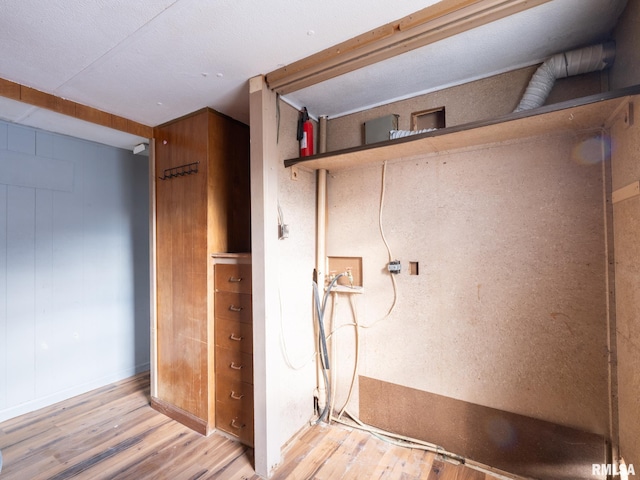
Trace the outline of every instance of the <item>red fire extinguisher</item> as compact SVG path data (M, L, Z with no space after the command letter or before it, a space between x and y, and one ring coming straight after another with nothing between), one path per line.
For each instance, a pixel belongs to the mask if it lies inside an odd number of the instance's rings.
M306 107L303 107L303 111L300 114L298 122L297 139L300 145L300 157L303 157L313 155L314 151L313 132L313 125L311 121Z

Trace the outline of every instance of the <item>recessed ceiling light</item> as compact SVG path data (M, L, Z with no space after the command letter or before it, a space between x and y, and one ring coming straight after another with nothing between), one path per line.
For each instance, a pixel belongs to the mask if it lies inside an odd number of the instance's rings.
M159 106L162 106L164 104L161 102L157 102L158 107Z
M225 75L224 74L220 72L215 75L219 78L221 78Z
M307 33L308 36L313 36L315 33L315 31L313 30L308 30Z

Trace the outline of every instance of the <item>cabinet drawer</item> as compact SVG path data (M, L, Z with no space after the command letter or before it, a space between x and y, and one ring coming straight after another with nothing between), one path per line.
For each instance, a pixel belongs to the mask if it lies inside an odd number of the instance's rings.
M215 264L215 287L217 291L224 291L240 293L251 293L251 265L247 264Z
M216 427L238 438L243 443L253 447L253 410L242 409L224 402L216 402Z
M232 379L234 381L240 381L253 384L253 356L242 352L221 347L216 347L216 373Z
M224 375L216 375L216 401L220 403L227 403L232 407L248 412L253 412L253 385L243 382L236 381Z
M250 294L216 291L214 300L215 310L215 319L219 318L248 323L252 323L252 298Z
M217 318L215 321L215 342L217 346L222 347L252 355L253 351L252 332L252 328L251 324L238 322Z

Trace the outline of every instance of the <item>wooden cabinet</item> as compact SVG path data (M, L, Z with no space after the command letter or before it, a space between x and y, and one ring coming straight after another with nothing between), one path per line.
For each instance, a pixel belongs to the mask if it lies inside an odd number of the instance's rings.
M214 283L215 287L214 300L216 382L216 427L236 437L245 444L253 446L253 348L251 298L251 268L249 255L214 255Z
M156 358L154 371L155 385L152 394L152 406L205 435L215 429L214 278L211 256L217 252L247 252L250 247L249 131L247 126L209 109L205 109L155 128L156 216L156 263L157 299L155 337Z

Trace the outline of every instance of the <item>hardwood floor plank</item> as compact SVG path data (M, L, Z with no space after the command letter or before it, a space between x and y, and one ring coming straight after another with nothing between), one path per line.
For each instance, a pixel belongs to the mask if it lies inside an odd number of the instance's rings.
M4 459L1 480L147 480L261 480L253 468L253 450L217 432L205 437L149 407L149 374L142 374L0 424L0 446ZM295 437L284 452L282 464L273 474L273 480L358 480L362 479L421 480L496 480L493 476L437 460L433 453L393 445L362 431L338 425L319 424L306 428Z
M457 480L486 480L486 474L468 467L463 468L459 469Z
M381 440L377 439L384 448L384 453L375 467L373 471L372 478L379 479L386 479L391 478L390 473L394 468L398 460L398 450L392 449L390 445L386 443Z
M428 477L428 480L456 480L457 478L458 470L457 466L443 461L435 460L432 467L431 471Z
M352 469L357 457L358 453L362 452L365 443L369 440L368 436L361 435L361 433L354 430L350 432L326 461L321 464L319 469L316 470L315 477L319 480L329 480L342 477L346 472Z
M331 428L324 425L316 425L310 429L314 435L304 449L304 453L298 452L294 458L286 452L284 461L280 468L274 473L273 480L306 480L312 478L325 461L339 448L342 442L348 434L347 430L336 428Z
M160 452L167 448L169 452L174 451L172 447L179 448L185 443L190 443L190 439L197 439L200 435L185 428L175 426L175 422L169 422L146 436L144 440L131 449L117 456L110 458L99 464L94 464L86 472L87 478L105 479L140 478L160 478L159 474L163 473L163 464L157 460Z
M385 445L380 443L376 438L368 434L364 439L365 442L362 446L360 452L355 460L353 467L343 474L343 480L360 480L362 477L362 470L367 469L370 473L373 467L378 464L386 449Z
M5 434L17 433L24 439L34 435L38 435L42 430L67 420L72 420L83 413L95 412L97 408L110 403L124 396L132 395L142 401L148 396L149 382L149 376L147 372L123 381L112 384L72 398L68 400L3 422L0 429Z

